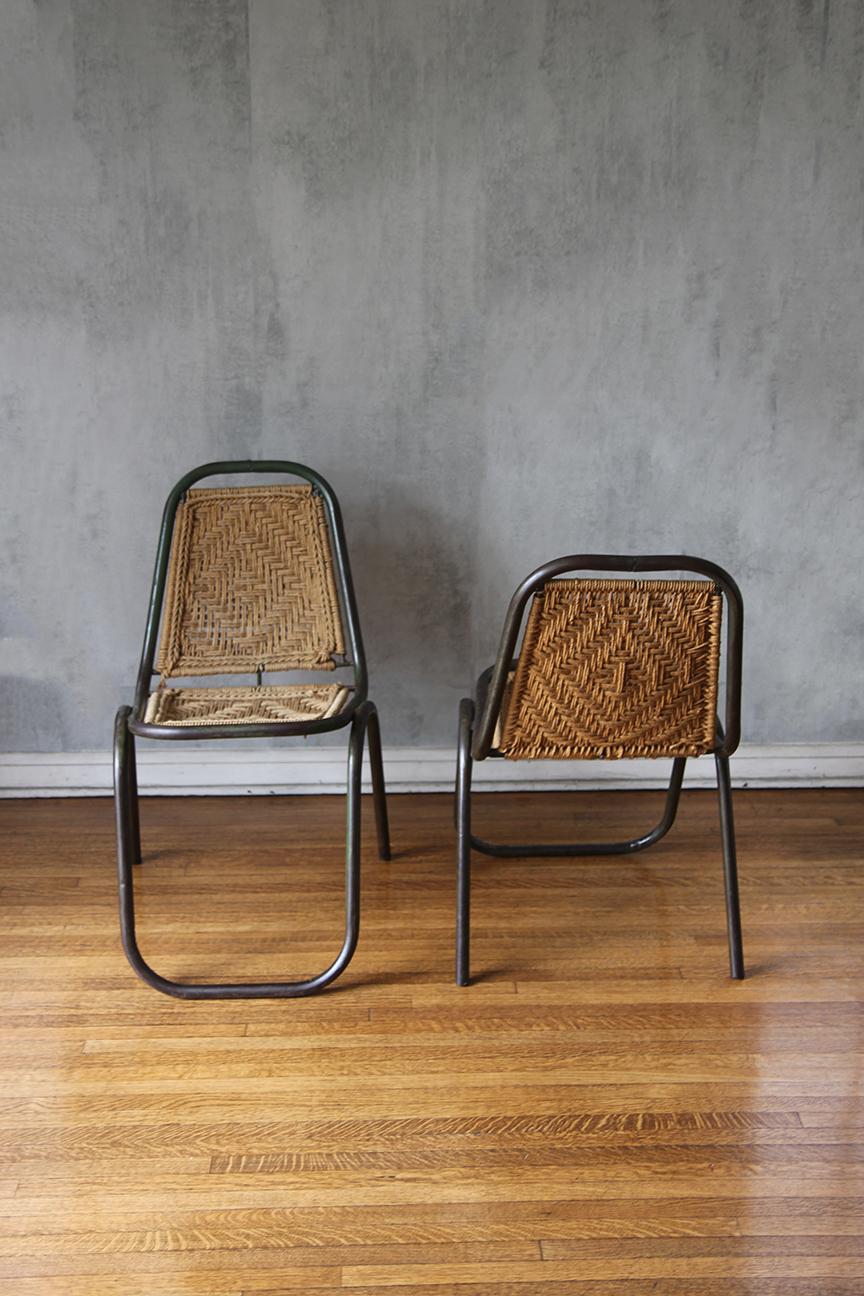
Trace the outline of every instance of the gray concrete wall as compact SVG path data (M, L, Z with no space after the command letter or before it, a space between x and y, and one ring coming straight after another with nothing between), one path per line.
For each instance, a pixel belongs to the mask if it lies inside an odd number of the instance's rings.
M373 677L390 744L450 744L457 699L492 652L510 589L537 562L569 550L682 550L714 558L738 576L748 605L745 739L753 742L862 740L862 449L864 266L864 5L854 0L340 0L4 0L0 10L0 423L3 437L2 746L8 750L105 749L116 704L131 695L161 502L177 475L209 457L296 457L322 469L343 497Z

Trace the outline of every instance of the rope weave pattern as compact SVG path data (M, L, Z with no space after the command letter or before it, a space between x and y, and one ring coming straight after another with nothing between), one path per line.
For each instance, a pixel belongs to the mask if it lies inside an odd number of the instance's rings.
M308 485L191 489L177 511L157 669L165 676L251 673L257 670L334 669L332 655L344 653L344 640L323 501Z
M698 756L715 746L722 594L710 580L553 580L533 598L516 672L503 706L500 749L510 759L616 759L626 757Z
M161 688L150 695L145 717L146 723L181 727L197 725L229 725L268 722L300 722L330 717L342 709L350 696L350 690L338 684L307 685L213 688Z

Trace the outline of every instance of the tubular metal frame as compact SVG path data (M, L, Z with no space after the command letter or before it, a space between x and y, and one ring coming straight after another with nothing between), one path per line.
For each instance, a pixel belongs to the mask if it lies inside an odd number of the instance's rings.
M391 856L379 722L376 708L367 696L367 670L340 509L332 487L314 471L296 462L270 461L211 462L186 474L170 492L163 515L134 705L119 707L114 726L114 777L121 935L125 956L139 977L158 991L185 999L289 998L314 994L335 980L348 965L357 947L360 919L360 845L362 760L367 734L379 855L385 861ZM341 949L329 966L312 978L288 982L181 983L164 977L147 964L137 944L135 922L133 865L142 863L135 744L136 737L173 740L300 736L336 730L350 726L347 775L347 831L345 877L345 928ZM177 508L191 485L208 476L251 473L292 475L307 480L324 500L341 608L350 654L345 664L354 667L354 688L348 706L331 718L301 722L273 722L231 725L189 725L181 728L147 723L144 718L152 677Z
M725 596L727 614L725 727L717 718L717 739L713 752L717 776L729 950L730 974L734 980L745 978L729 760L739 743L743 614L740 590L730 575L712 562L682 555L628 556L587 554L564 556L539 567L521 583L510 602L495 663L478 678L474 699L463 698L459 710L456 787L457 874L456 981L461 987L470 984L470 886L472 849L488 856L541 858L625 855L647 849L663 838L675 822L687 758L674 757L662 818L650 831L627 841L607 843L537 844L518 845L490 843L471 832L471 783L473 762L503 756L493 745L508 675L515 666L515 653L525 610L530 598L551 580L569 573L591 571L636 572L694 572L714 580Z

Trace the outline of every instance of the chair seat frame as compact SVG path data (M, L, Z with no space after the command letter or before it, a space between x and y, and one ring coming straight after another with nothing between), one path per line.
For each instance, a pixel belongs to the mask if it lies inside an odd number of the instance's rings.
M379 723L376 705L367 697L368 675L340 509L335 493L323 477L304 465L284 460L210 462L187 473L170 492L163 514L134 704L119 707L114 728L114 781L121 939L126 957L139 977L159 992L186 999L292 998L314 994L334 981L346 969L357 947L360 925L360 853L362 760L368 742L379 857L390 859L390 841ZM192 983L168 979L153 969L141 954L136 933L133 866L142 862L136 755L136 738L172 741L302 736L333 731L350 727L347 768L347 813L345 871L345 919L342 945L333 961L315 977L291 981ZM353 690L345 707L331 717L307 720L173 726L145 722L145 712L152 684L177 509L191 486L207 477L245 474L287 475L305 480L323 500L348 651L343 665L353 667Z
M541 858L631 855L654 845L666 835L676 819L687 757L674 757L662 817L650 831L625 841L594 843L508 844L492 843L473 834L471 823L471 787L473 762L505 755L493 745L509 675L515 668L518 637L528 601L551 580L576 572L692 572L714 581L725 597L727 620L725 662L725 724L717 717L714 756L718 790L730 973L738 981L745 976L729 758L739 744L743 616L743 602L737 584L727 572L710 561L681 555L637 556L584 554L563 556L539 567L521 583L510 602L495 663L478 678L474 698L463 698L459 710L455 810L457 847L456 981L461 987L470 984L471 851L500 858Z

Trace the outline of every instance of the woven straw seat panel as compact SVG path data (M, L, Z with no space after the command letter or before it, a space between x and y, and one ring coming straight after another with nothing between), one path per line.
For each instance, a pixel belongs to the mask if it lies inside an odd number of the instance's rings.
M235 725L255 723L284 723L308 721L331 717L343 709L351 695L350 689L337 684L212 688L161 688L150 695L145 714L145 723L180 727L198 725Z
M500 749L510 759L615 759L629 757L698 756L715 747L722 595L710 581L559 580L550 582L532 601L521 652L502 719Z
M221 674L300 669L333 669L333 655L344 653L344 638L323 501L308 485L190 490L177 511L168 577L162 635L157 666L164 676Z

